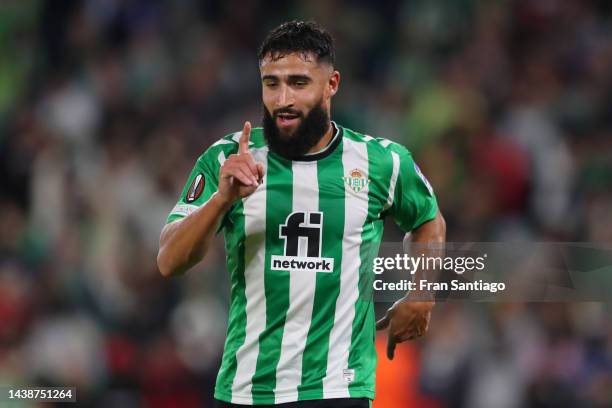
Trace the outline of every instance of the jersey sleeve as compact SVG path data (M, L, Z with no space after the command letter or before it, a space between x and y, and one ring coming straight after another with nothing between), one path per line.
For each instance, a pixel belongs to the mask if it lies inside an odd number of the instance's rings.
M405 232L409 232L417 228L424 223L435 218L438 211L437 200L430 184L414 161L410 152L404 147L397 144L393 144L392 151L396 156L396 160L399 160L399 169L394 194L393 203L389 211L396 223Z
M189 176L180 196L178 201L167 217L166 224L188 216L207 202L212 195L218 188L218 177L220 165L218 158L215 157L210 147L203 155L198 158Z

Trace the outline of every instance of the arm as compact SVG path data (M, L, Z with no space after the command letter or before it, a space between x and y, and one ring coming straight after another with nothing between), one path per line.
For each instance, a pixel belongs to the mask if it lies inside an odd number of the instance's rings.
M429 292L413 291L394 303L382 319L376 323L377 331L389 327L387 350L388 359L393 359L396 344L407 340L411 340L424 335L428 328L432 309L435 303L434 294ZM446 224L439 210L434 219L423 224L412 232L412 242L419 243L436 243L431 248L427 248L424 252L425 256L440 256L442 246L438 244L445 243L446 231ZM426 277L423 275L433 273L422 269L414 273L415 281ZM404 243L408 241L411 234L405 234Z
M423 224L412 232L405 235L404 240L404 249L411 243L422 244L418 247L423 250L425 257L434 257L443 256L443 244L446 239L446 224L442 214L438 211L434 219ZM425 291L416 290L411 293L412 301L421 300L426 302L430 302L433 306L435 294ZM417 281L421 279L435 280L437 276L435 271L426 270L421 267L414 275L414 280Z
M246 121L240 141L238 154L231 154L219 169L219 185L218 189L203 206L181 220L175 221L165 226L160 234L160 247L157 258L157 263L161 274L166 277L183 273L199 262L204 256L224 215L236 201L253 193L257 188L263 176L263 164L255 163L248 149L251 125Z
M219 194L215 192L206 204L185 218L172 222L164 227L160 236L160 246L157 258L158 267L162 275L166 277L183 273L199 262L204 256L212 241L214 234L226 211L231 207L231 203L223 199Z

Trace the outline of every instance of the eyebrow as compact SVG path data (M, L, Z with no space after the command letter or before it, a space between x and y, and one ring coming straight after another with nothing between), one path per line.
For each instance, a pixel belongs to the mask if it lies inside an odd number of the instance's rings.
M302 81L310 81L311 77L307 75L303 74L292 74L294 75L289 75L288 78L289 82ZM265 75L262 77L262 81L270 80L274 81L278 81L279 77L275 75Z

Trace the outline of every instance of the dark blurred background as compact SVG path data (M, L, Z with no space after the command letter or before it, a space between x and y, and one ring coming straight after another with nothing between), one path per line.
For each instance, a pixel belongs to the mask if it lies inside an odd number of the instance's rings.
M81 406L208 407L224 341L229 288L221 238L202 264L179 279L161 279L155 264L159 233L197 157L216 139L240 129L245 120L260 123L261 105L256 50L268 30L289 19L315 19L334 34L342 80L331 117L346 127L406 144L435 188L448 227L448 241L612 241L612 4L608 1L373 1L291 1L1 0L0 13L0 384L76 386ZM392 364L384 356L384 335L376 339L380 352L376 408L433 407L612 407L612 323L609 304L585 303L557 304L442 303L436 307L429 334L424 339L401 346ZM402 239L398 229L388 225L386 240Z

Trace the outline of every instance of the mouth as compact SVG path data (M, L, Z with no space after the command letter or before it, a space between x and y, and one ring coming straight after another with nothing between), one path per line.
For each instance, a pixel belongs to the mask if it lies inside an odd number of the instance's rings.
M276 120L279 127L289 127L293 126L297 124L300 118L300 116L296 114L290 113L281 113L276 115Z

